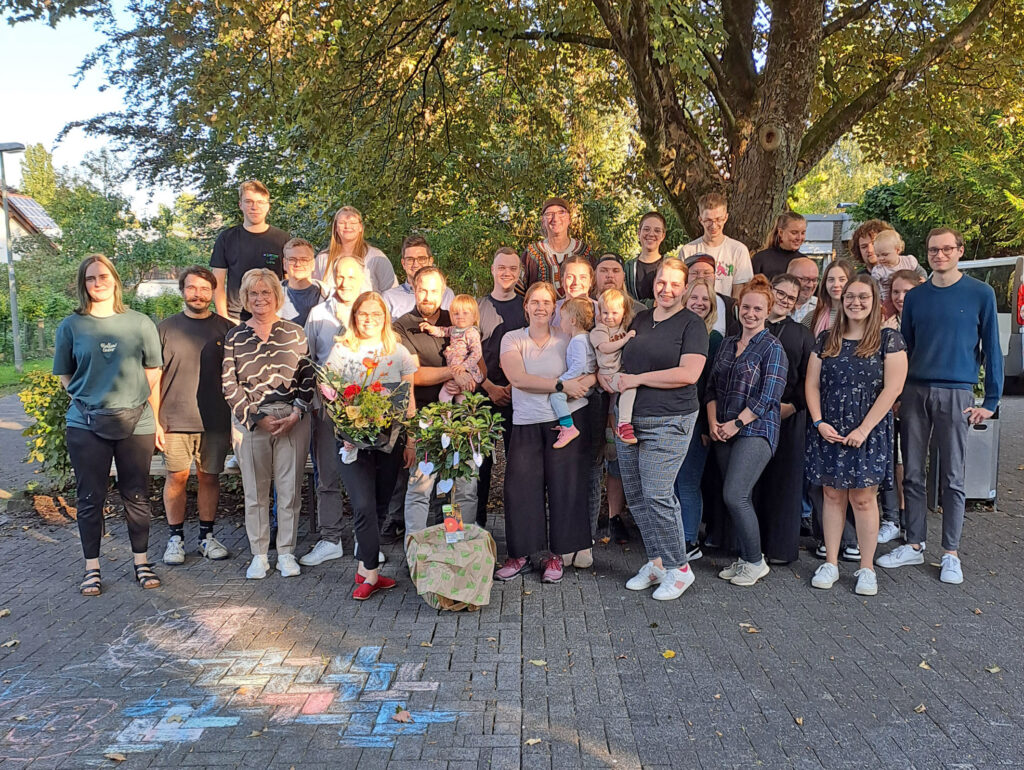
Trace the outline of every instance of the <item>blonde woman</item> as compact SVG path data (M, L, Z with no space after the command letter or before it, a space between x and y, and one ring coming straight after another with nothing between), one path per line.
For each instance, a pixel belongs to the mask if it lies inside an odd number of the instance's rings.
M378 573L380 536L378 522L384 520L401 466L411 467L415 459L413 445L400 436L393 447L380 449L358 449L352 462L341 464L341 478L352 505L358 562L353 599L365 600L377 591L393 587L396 581ZM400 344L391 324L391 318L383 298L376 292L363 292L353 304L350 323L344 335L338 340L327 359L326 366L336 371L347 380L364 382L368 366L363 362L368 358L376 362L368 386L378 382L391 390L402 381L409 382L410 394L407 416L411 418L415 412L415 402L412 393L413 377L417 369L416 358ZM355 447L345 441L344 448L347 454L352 453Z
M379 249L367 243L364 239L363 215L353 207L344 205L335 215L332 221L331 236L329 247L317 255L314 266L313 278L328 284L333 288L334 266L338 259L347 256L355 258L364 268L364 285L377 292L383 292L398 286L394 269L386 255Z

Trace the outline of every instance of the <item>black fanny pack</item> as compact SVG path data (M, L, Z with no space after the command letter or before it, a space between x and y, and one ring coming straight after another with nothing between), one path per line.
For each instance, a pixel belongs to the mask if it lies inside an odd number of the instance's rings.
M99 437L108 440L122 440L132 435L145 409L146 403L134 408L90 408L76 398L75 403L89 429Z

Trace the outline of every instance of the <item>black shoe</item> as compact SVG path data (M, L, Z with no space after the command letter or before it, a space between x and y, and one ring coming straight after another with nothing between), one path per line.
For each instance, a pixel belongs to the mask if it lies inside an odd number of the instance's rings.
M388 521L381 531L380 538L382 543L390 544L402 541L405 531L404 525L396 521Z
M686 543L687 559L689 561L699 560L703 555L699 543Z
M802 518L800 528L800 537L811 537L813 534L813 530L810 518Z
M269 545L269 551L276 551L277 549L276 543L278 534L278 529L276 526L271 528L270 532Z
M618 516L609 518L609 535L611 540L620 545L630 542L630 535L628 529L624 523L621 516Z
M843 547L840 554L840 558L845 561L858 562L861 560L861 552L857 544Z
M826 548L824 542L819 543L815 551L815 556L820 559L826 559Z

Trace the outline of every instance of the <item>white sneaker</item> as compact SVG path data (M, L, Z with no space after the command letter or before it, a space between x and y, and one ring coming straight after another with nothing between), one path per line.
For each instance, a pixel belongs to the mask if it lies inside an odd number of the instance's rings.
M326 540L319 540L310 551L299 559L299 564L306 566L317 566L327 561L341 558L344 554L343 546L340 542L336 544Z
M246 571L246 579L264 579L267 575L270 568L269 560L267 555L255 555Z
M182 565L185 561L185 551L182 537L175 535L169 538L163 557L163 563L170 565Z
M211 560L221 560L229 558L229 553L226 547L222 544L210 533L204 540L200 541L199 547L199 551L201 555Z
M877 543L882 544L890 542L900 536L900 529L898 525L890 521L884 521L880 527L877 539Z
M743 560L738 558L735 562L718 573L718 577L725 580L730 580L737 575L738 575L745 563Z
M730 581L733 585L748 587L753 585L770 572L770 568L766 560L762 557L759 563L753 563L745 562L739 571Z
M818 567L811 580L812 587L820 589L831 589L835 583L839 578L839 571L837 566L827 562L825 562Z
M238 459L234 454L227 456L224 466L225 470L239 470L239 464Z
M653 592L652 597L657 600L670 600L678 598L696 580L693 571L686 564L682 568L666 570L657 589Z
M878 590L876 576L873 570L866 568L861 568L854 573L857 578L855 589L855 593L859 595L872 596L876 595Z
M638 572L635 576L631 578L626 582L625 587L630 590L639 591L659 584L666 574L665 570L656 566L651 562L647 562Z
M279 554L277 559L276 566L277 570L281 573L282 577L292 577L300 575L301 571L300 567L293 554L287 553L283 554Z
M942 557L941 562L940 580L945 583L952 584L960 584L964 580L962 571L961 560L956 556L946 552Z
M924 563L924 550L923 546L920 550L914 549L912 545L907 544L899 546L892 551L876 559L876 564L884 568L895 568L912 565L919 565Z

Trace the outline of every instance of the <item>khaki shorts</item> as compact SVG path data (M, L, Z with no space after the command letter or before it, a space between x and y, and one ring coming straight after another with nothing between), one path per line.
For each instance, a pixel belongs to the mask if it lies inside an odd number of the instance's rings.
M230 433L203 432L201 433L165 433L165 448L163 452L167 471L173 473L189 471L194 460L198 470L208 474L219 474L223 472L225 458L230 449Z

